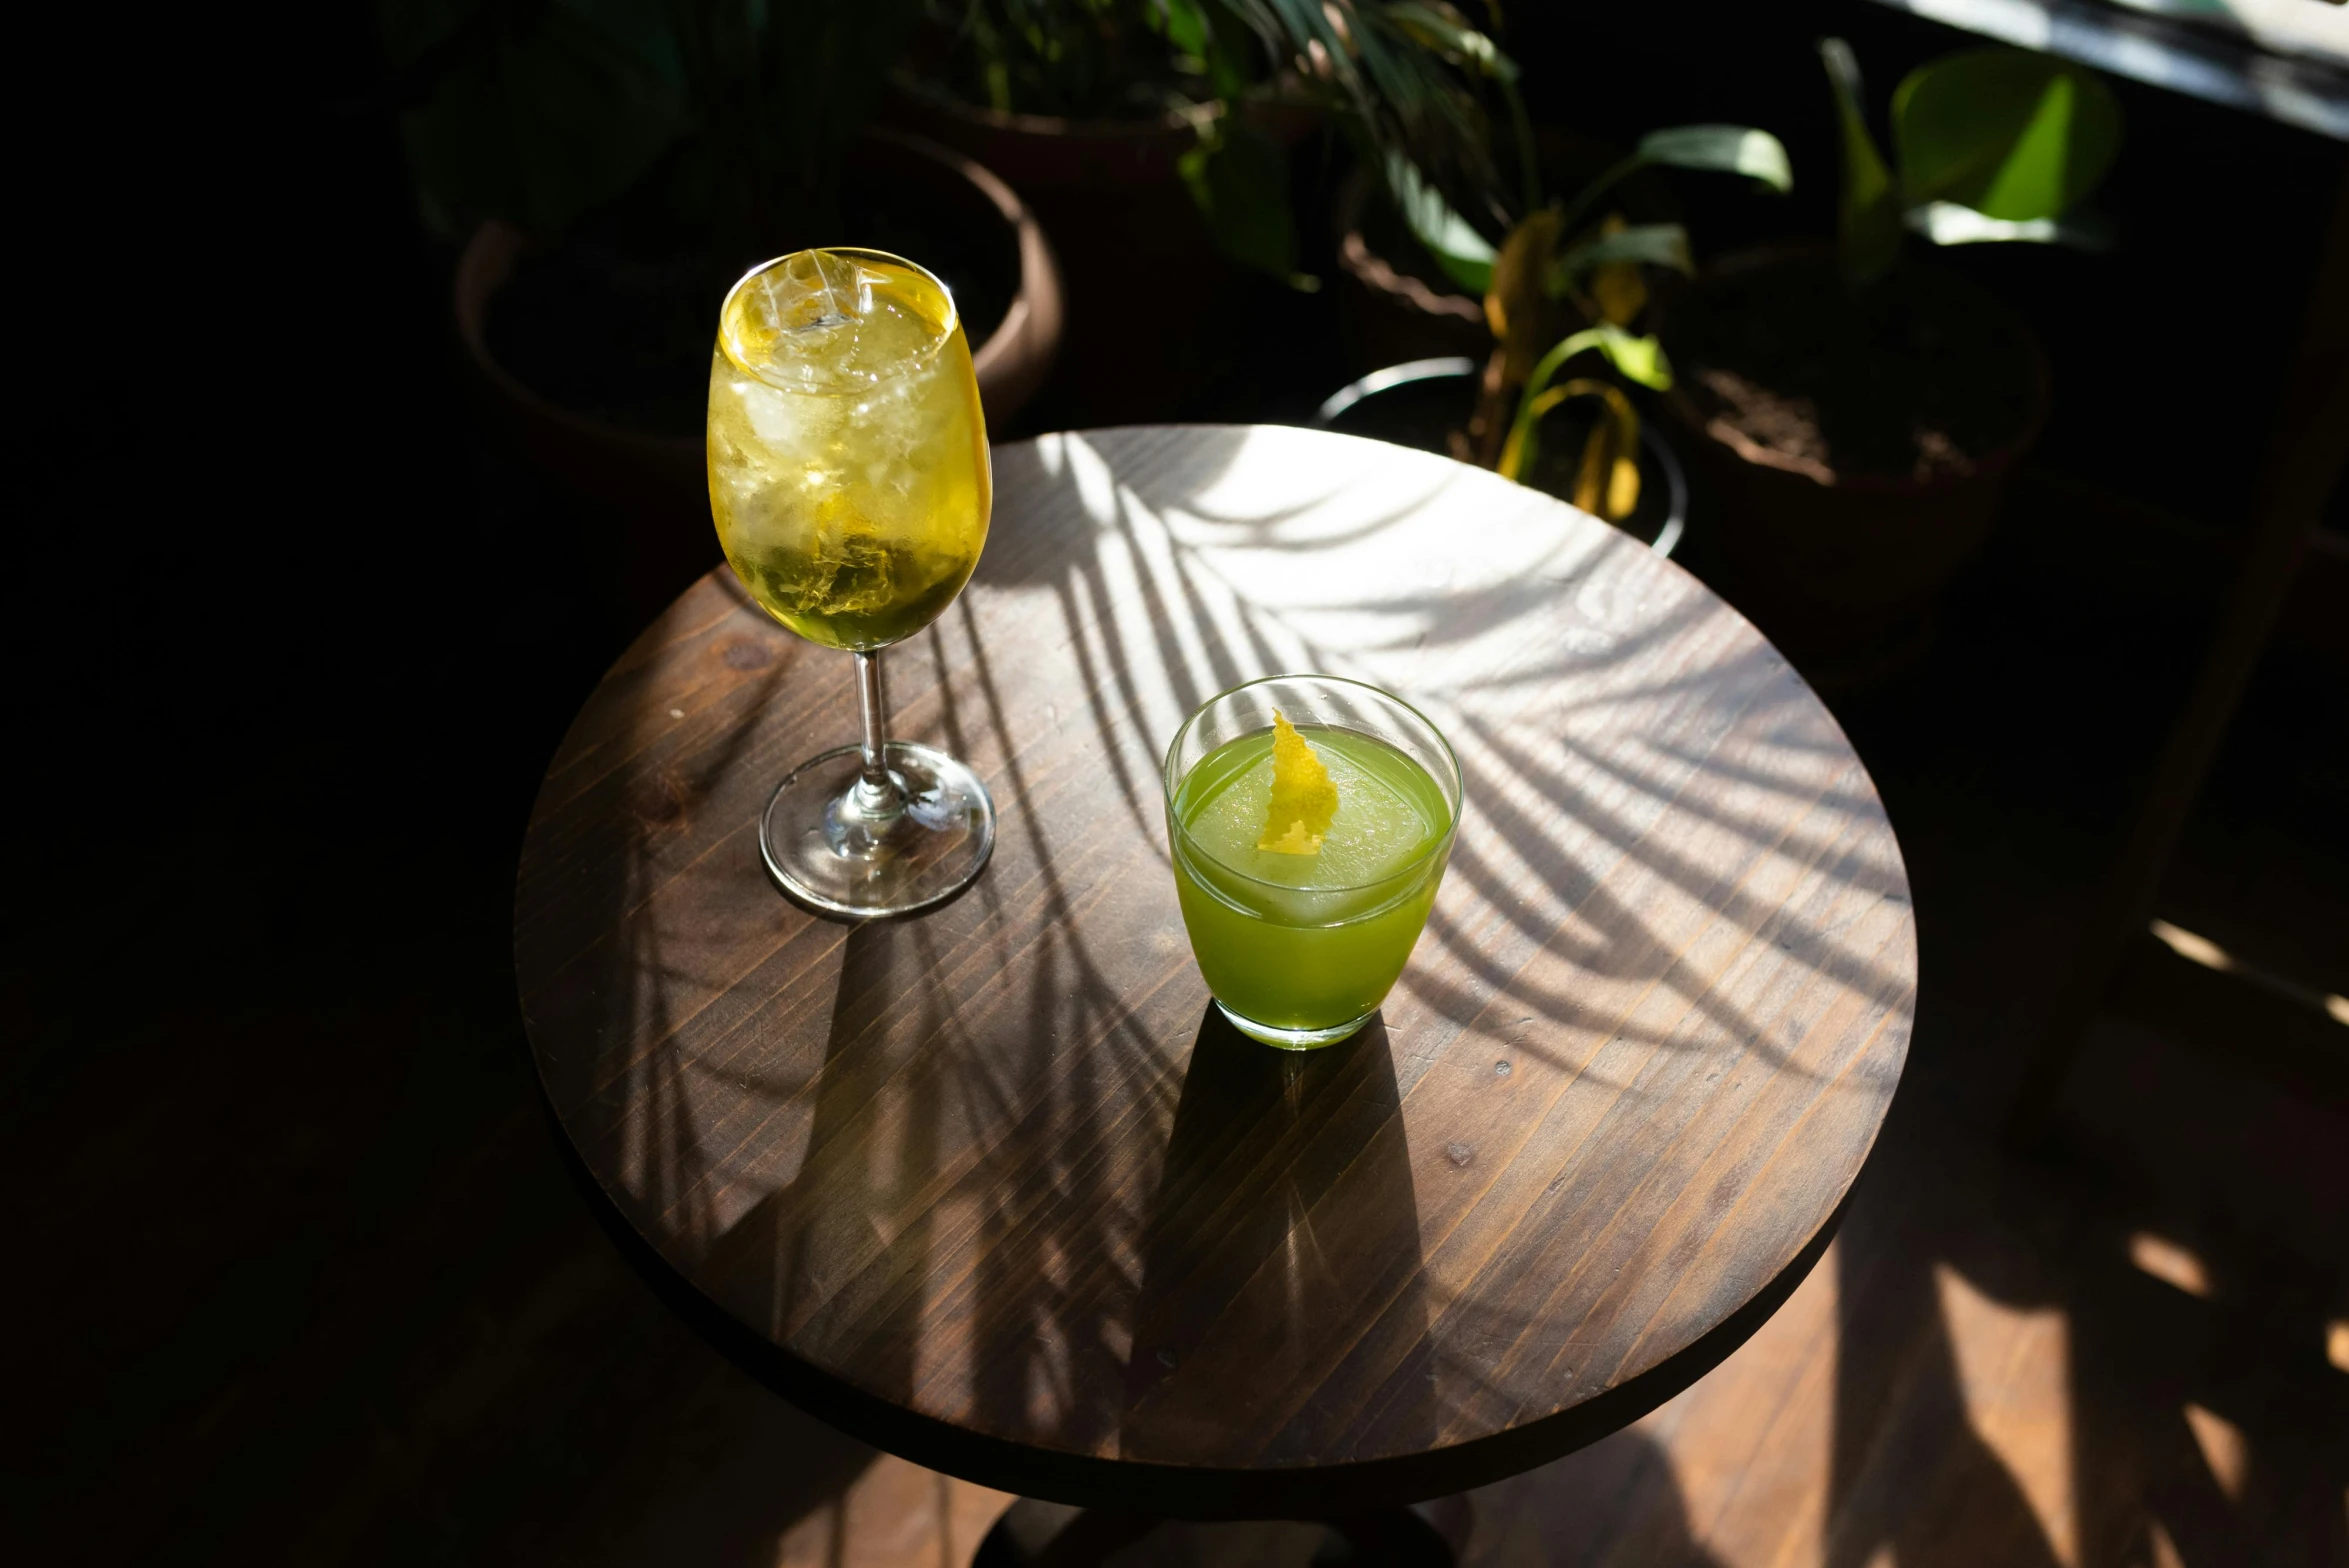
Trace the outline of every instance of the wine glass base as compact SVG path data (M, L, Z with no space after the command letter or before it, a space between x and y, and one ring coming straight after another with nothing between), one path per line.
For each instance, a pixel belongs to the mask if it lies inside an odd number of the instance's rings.
M995 837L995 811L985 786L968 766L931 747L890 740L883 756L906 801L905 810L881 821L859 817L852 795L862 775L862 750L853 745L827 752L799 766L778 785L760 818L760 849L769 874L788 896L822 913L853 919L906 915L938 905L970 886L989 860Z
M1300 1051L1315 1049L1347 1040L1364 1027L1377 1011L1376 1007L1352 1020L1338 1025L1316 1029L1294 1029L1264 1024L1249 1019L1217 1000L1215 1006L1233 1026L1243 1034L1261 1043L1280 1049Z

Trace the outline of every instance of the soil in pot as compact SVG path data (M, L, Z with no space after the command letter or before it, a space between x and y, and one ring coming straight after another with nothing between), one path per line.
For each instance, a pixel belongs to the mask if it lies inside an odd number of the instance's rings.
M1446 357L1394 366L1361 379L1326 402L1316 423L1320 427L1450 456L1452 435L1464 427L1475 402L1479 366L1467 357ZM1676 458L1660 432L1642 421L1640 463L1641 493L1633 512L1613 525L1668 557L1680 539L1686 514L1686 484ZM1557 408L1541 422L1542 440L1526 483L1547 494L1570 501L1575 491L1579 458L1601 407L1595 400L1577 399Z
M1829 250L1758 251L1727 259L1668 301L1659 327L1677 379L1664 401L1710 522L1696 568L1824 689L1880 686L1914 662L1929 645L1940 592L1978 552L1995 517L2006 474L2036 436L2048 408L2044 359L2023 321L1958 275L1927 263L1909 264L1868 289L1848 290Z
M1673 303L1665 340L1684 393L1706 427L1821 483L1859 476L1903 477L1921 483L1969 476L2013 446L2037 419L2037 360L2027 334L2011 314L1953 274L1929 267L1903 268L1863 290L1847 287L1832 259L1822 255L1729 271Z

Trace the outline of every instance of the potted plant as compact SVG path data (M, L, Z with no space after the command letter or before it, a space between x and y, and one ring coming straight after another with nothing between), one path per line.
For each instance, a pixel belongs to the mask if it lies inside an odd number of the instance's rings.
M1480 284L1466 284L1418 238L1391 186L1389 171L1375 164L1357 164L1338 185L1330 216L1338 273L1335 306L1347 353L1358 364L1372 368L1434 356L1483 355L1490 349ZM1521 147L1531 147L1538 180L1513 208L1499 182L1481 189L1455 187L1449 206L1479 216L1473 227L1483 233L1504 233L1513 215L1540 206L1542 190L1575 190L1618 164L1621 150L1595 138L1550 125L1519 139ZM1619 192L1622 211L1635 222L1670 221L1680 213L1654 181L1635 180Z
M1377 158L1393 152L1463 185L1489 180L1486 91L1498 82L1494 44L1450 5L1352 0L933 0L930 26L898 77L903 121L999 170L1038 208L1064 257L1075 319L1063 375L1084 418L1105 423L1160 414L1196 396L1229 366L1244 333L1288 289L1318 286L1303 270L1290 188L1290 148L1311 125L1325 125Z
M1527 194L1497 246L1414 169L1399 163L1386 172L1399 217L1453 284L1479 293L1487 346L1481 375L1464 356L1379 372L1334 398L1340 428L1385 417L1362 408L1370 395L1391 401L1402 389L1442 419L1442 446L1457 456L1560 495L1669 551L1681 524L1685 490L1672 451L1641 420L1621 381L1660 392L1673 378L1656 337L1634 330L1651 311L1650 275L1691 271L1689 235L1678 222L1630 222L1617 205L1628 180L1648 167L1671 167L1740 173L1780 192L1792 185L1785 149L1768 133L1744 126L1694 125L1658 130L1570 192L1543 202ZM1446 381L1445 401L1427 402L1425 382ZM1576 363L1614 372L1567 376ZM1532 168L1531 148L1520 148L1523 166Z
M850 239L913 255L955 287L990 419L1008 420L1043 380L1060 335L1058 273L1040 228L1005 184L973 162L900 133L870 134L863 126L916 19L920 0L876 0L851 12L813 0L458 0L382 0L386 52L406 101L402 124L427 224L461 244L454 299L460 341L529 453L572 489L610 504L621 520L619 575L634 611L656 607L717 556L706 521L701 426L715 316L725 291L748 266L781 251Z
M1928 637L1933 600L1986 536L2007 474L2037 436L2049 409L2047 370L2035 337L2018 316L1917 247L1989 241L2101 244L2101 228L2076 208L2109 167L2120 140L2120 114L2108 89L2087 70L2018 49L1980 49L1945 57L1910 73L1890 100L1894 159L1885 159L1866 123L1856 60L1840 39L1821 44L1843 142L1838 238L1835 247L1785 247L1724 258L1673 300L1660 329L1678 376L1664 406L1684 437L1702 488L1718 498L1720 569L1733 598L1816 677L1832 683L1868 680L1903 664Z

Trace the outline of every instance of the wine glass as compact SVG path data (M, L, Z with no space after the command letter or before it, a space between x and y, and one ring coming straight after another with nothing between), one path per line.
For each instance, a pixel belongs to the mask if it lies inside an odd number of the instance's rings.
M931 747L888 739L879 651L929 626L968 582L986 538L993 494L989 453L970 351L949 290L919 265L875 250L836 248L794 252L756 267L731 289L720 312L706 424L709 492L719 539L735 576L768 614L805 639L855 654L863 740L802 762L776 788L761 817L760 846L769 872L790 895L823 912L854 918L907 914L950 898L978 876L992 849L996 816L985 785L965 764Z

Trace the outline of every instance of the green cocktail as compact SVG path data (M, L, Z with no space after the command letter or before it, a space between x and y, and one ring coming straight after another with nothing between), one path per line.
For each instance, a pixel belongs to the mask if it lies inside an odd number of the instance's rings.
M1335 677L1276 677L1223 692L1194 715L1169 750L1165 778L1169 830L1178 896L1195 957L1219 1006L1239 1029L1269 1044L1303 1049L1344 1039L1368 1021L1400 974L1426 921L1454 841L1460 802L1459 767L1440 734L1418 712L1375 688ZM1335 806L1305 831L1276 797L1274 713L1281 713L1312 756L1306 765L1335 789Z

